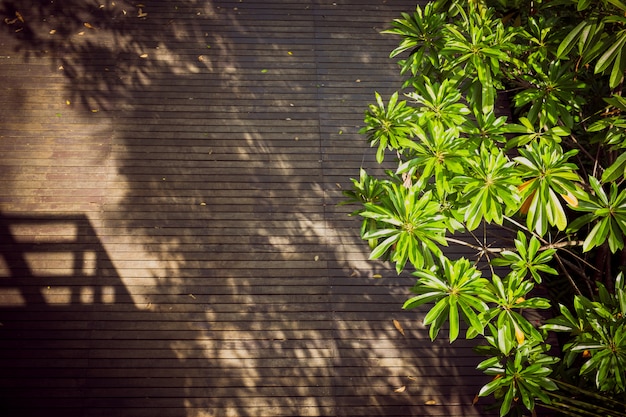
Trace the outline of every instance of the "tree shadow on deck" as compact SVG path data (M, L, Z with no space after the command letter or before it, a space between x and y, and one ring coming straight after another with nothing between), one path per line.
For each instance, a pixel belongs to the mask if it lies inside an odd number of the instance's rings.
M74 323L67 316L87 318L55 348L53 337L49 356L70 365L67 388L85 415L234 416L408 416L481 414L471 403L479 379L467 346L431 345L414 312L400 312L411 278L371 279L376 274L392 275L382 265L368 262L355 220L347 219L347 210L335 206L350 176L357 175L363 152L356 126L373 90L396 88L387 76L392 65L386 58L393 40L381 48L366 44L399 12L414 6L390 8L385 2L263 1L153 1L144 3L75 1L56 3L0 0L0 13L14 53L22 57L42 85L41 101L66 101L80 117L66 129L77 141L53 143L67 152L78 152L71 165L55 167L73 175L93 146L79 130L91 125L104 126L102 160L96 163L116 169L89 187L98 188L98 207L86 216L73 216L101 258L101 269L118 290L114 303L81 304L81 291L107 294L107 290L79 289L58 314L45 298L31 300L43 310L32 320L17 307L8 311L17 348L35 339L21 338L18 327L25 323L44 336ZM48 73L61 74L63 89L45 93ZM68 188L50 206L52 211L82 192ZM27 358L13 367L36 379L37 371ZM34 378L21 392L24 398L39 386ZM74 334L80 342L83 332L91 348L74 347ZM52 394L68 396L46 375ZM26 98L23 111L43 111ZM30 265L23 260L21 270L31 279ZM394 327L393 318L403 324L404 336ZM17 292L37 297L32 287ZM71 275L83 268L75 262ZM35 87L19 87L32 94Z

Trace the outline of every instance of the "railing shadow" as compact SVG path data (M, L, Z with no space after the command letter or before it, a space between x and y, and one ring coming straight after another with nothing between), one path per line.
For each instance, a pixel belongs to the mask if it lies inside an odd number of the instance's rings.
M154 383L159 378L166 381L168 401L164 408L183 410L185 375L180 373L181 365L169 342L156 338L144 337L135 341L115 329L129 327L115 324L143 322L143 332L160 331L159 317L149 317L134 306L133 301L88 218L83 215L33 215L7 216L0 213L0 413L4 416L79 416L109 409L120 410L132 405L133 398L163 398L163 388ZM161 367L159 376L150 371L150 364L157 361L171 362L171 373Z

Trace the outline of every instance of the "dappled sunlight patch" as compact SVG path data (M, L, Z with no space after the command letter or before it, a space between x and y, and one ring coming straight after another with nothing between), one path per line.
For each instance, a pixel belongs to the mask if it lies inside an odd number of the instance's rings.
M22 307L27 305L25 298L19 289L13 288L7 287L9 288L0 288L0 304L9 308L14 307Z

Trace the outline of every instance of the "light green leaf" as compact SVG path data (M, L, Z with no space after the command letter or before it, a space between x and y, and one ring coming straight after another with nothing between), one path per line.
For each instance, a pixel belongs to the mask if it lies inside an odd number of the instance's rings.
M606 68L618 58L618 55L620 55L626 41L626 37L623 32L619 39L607 49L597 61L594 71L595 73L599 73L603 72Z
M589 23L585 20L578 24L575 28L571 30L568 34L563 40L559 46L557 50L557 58L562 58L568 54L575 44L575 42L583 28L585 28Z

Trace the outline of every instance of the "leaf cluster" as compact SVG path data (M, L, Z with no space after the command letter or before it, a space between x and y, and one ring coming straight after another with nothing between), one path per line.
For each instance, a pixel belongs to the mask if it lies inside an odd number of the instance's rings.
M397 156L396 169L380 179L362 170L347 198L360 207L352 214L362 217L361 236L370 243L371 259L391 260L398 274L408 268L418 280L404 307L430 306L423 319L433 340L447 327L449 340L481 337L485 344L477 350L489 357L478 368L495 378L481 390L480 396L495 395L502 415L534 409L538 401L549 406L562 388L555 363L561 361L561 368L576 369L580 384L609 396L624 392L624 339L626 335L622 277L617 274L626 235L626 152L626 101L621 97L626 63L626 6L619 0L565 0L545 3L525 0L468 1L435 0L395 20L387 33L401 37L398 47L391 52L407 81L387 101L378 92L365 114L365 126L361 131L375 151L379 164L391 150ZM557 356L547 342L548 331L568 332L570 339ZM537 294L537 289L562 281L570 283L570 290L557 295ZM559 316L541 327L542 319L529 319L529 311L553 308ZM452 244L465 246L471 256L451 260L443 249Z

